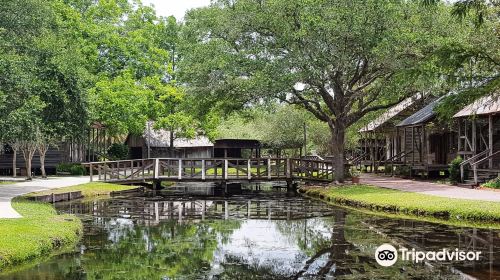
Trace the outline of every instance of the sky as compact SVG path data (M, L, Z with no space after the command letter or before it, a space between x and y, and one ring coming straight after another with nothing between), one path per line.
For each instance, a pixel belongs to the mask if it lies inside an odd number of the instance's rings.
M207 6L210 4L210 0L142 0L143 4L146 5L153 4L155 7L158 15L167 16L174 15L178 20L182 19L186 11L190 9L200 7Z

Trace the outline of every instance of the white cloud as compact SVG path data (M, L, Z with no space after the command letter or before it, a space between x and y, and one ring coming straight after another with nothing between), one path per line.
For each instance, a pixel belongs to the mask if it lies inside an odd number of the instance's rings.
M153 4L156 10L158 15L165 16L169 16L173 15L178 19L176 20L181 20L184 16L185 12L190 9L200 7L207 6L210 4L210 0L143 0L143 5L148 5Z

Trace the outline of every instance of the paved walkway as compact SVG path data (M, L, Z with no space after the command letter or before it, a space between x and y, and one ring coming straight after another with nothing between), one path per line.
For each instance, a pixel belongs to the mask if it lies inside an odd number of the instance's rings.
M65 177L42 179L35 179L31 181L24 181L24 182L6 185L0 185L0 218L21 218L22 216L13 209L11 205L11 201L14 197L33 192L57 188L66 187L90 182L88 176L83 176L81 177Z
M361 177L361 183L373 185L381 187L405 191L450 198L451 198L486 201L500 202L500 192L494 191L471 189L469 189L443 184L428 182L411 180L385 176L379 176L371 174L363 174Z

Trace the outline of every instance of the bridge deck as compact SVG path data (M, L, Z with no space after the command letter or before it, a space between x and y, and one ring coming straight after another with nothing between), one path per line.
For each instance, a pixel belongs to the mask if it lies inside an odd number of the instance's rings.
M91 182L97 173L98 181L128 183L150 181L154 180L165 181L182 181L191 182L214 181L218 182L237 181L280 181L299 180L323 182L331 182L334 178L334 169L331 161L289 158L265 158L243 159L219 159L209 158L203 159L181 158L153 158L149 159L127 160L83 163L88 168Z

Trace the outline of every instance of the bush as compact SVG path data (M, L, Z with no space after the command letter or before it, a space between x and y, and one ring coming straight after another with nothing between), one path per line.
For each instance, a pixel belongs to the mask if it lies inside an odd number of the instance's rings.
M500 176L494 179L489 181L482 186L490 188L500 189Z
M77 163L61 163L56 166L56 171L59 173L67 173L73 175L86 175L86 169L81 165Z
M449 178L451 183L455 184L461 182L460 165L463 161L463 159L459 156L453 160L450 165L448 171L449 169ZM465 169L464 172L466 173Z
M114 160L123 160L128 158L129 149L127 145L115 143L109 147L107 154L108 152L108 155L109 159Z

